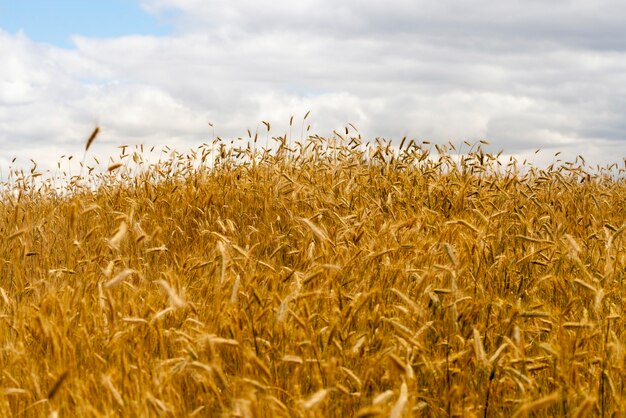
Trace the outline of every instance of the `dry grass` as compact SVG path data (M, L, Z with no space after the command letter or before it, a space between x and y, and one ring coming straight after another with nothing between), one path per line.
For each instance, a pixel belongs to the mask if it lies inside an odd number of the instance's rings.
M252 138L244 150L214 142L184 156L174 152L157 164L144 163L140 153L124 154L97 175L92 166L84 177L71 177L64 192L35 172L13 172L10 182L20 193L5 191L0 208L0 416L330 416L581 416L626 414L626 327L623 308L626 276L626 182L605 170L590 175L578 164L562 164L541 170L512 161L504 166L477 147L457 158L454 150L406 141L399 151L382 142L366 147L358 138L312 138L289 149L284 137L275 153L255 150Z

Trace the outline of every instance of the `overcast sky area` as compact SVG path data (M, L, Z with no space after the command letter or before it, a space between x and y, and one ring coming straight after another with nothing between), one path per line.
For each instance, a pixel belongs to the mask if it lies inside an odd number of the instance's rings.
M311 0L266 2L249 0L0 0L0 169L4 176L13 157L25 163L32 157L44 168L54 168L61 154L81 156L85 141L97 123L103 130L92 152L100 156L114 154L119 144L166 145L184 151L213 139L208 122L214 123L215 134L226 139L246 136L247 129L263 131L262 119L272 123L272 136L287 133L290 115L295 115L294 137L300 136L300 120L310 109L311 132L326 136L352 122L366 139L385 137L400 143L402 136L439 143L488 140L490 151L527 157L537 164L552 162L554 153L561 150L564 160L582 154L589 164L623 163L626 152L626 9L620 1L484 0L386 0Z

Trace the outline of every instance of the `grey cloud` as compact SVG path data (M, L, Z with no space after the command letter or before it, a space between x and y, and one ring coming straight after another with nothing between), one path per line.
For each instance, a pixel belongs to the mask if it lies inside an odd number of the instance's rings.
M609 0L591 2L587 1L503 1L485 0L479 1L447 0L435 2L423 0L368 1L360 0L346 0L339 3L329 0L302 1L298 2L284 1L263 2L251 0L236 1L222 0L144 0L144 7L157 15L167 10L178 9L179 28L180 32L194 32L211 33L224 36L238 36L242 34L284 30L288 32L323 33L350 37L363 36L392 37L404 34L427 36L432 40L458 41L463 42L469 39L515 39L527 42L545 41L595 47L623 49L626 30L626 10L617 2Z
M40 135L42 130L28 130L36 112L48 114L54 141L82 141L81 132L97 121L108 127L104 141L168 142L190 146L205 141L210 132L206 122L214 122L217 134L225 138L243 136L248 128L255 130L261 120L270 120L278 133L289 132L288 117L313 110L309 121L316 132L324 135L353 122L366 138L381 136L398 140L405 135L439 142L490 139L493 149L519 155L530 155L538 148L587 153L602 163L618 160L626 153L626 50L626 10L616 9L613 2L486 1L343 1L339 7L327 0L291 2L145 0L143 6L159 17L173 9L178 31L170 37L135 36L111 39L76 38L74 51L41 46L19 37L0 33L0 53L13 56L14 69L0 69L0 142L6 150L9 139ZM10 120L24 121L12 126Z

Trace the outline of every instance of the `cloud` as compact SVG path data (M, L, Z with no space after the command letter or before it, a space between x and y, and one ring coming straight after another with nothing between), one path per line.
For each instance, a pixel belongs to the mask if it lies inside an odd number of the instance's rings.
M543 0L517 1L501 1L485 0L470 2L462 0L447 0L436 2L421 0L396 0L385 2L366 0L345 0L339 3L329 0L310 0L298 2L280 0L269 3L251 0L143 0L142 4L145 9L156 15L163 15L172 11L176 12L171 18L178 23L179 32L210 33L234 36L272 31L302 32L319 34L322 30L335 36L393 38L403 34L407 34L454 42L491 38L506 43L516 38L520 43L531 43L540 40L564 43L586 41L590 46L600 42L600 46L607 46L608 37L625 33L624 23L626 12L612 0L591 2L583 0L555 1ZM613 43L623 45L623 36L614 38Z
M352 122L365 138L384 137L400 140L404 136L439 142L488 139L493 150L530 157L537 148L564 152L565 157L582 154L599 163L619 162L626 153L626 46L626 13L609 2L566 1L497 2L484 0L470 4L459 0L435 2L405 1L380 2L348 0L336 6L328 0L268 3L248 1L144 0L141 7L177 28L171 36L133 36L110 38L74 37L74 49L61 49L32 42L24 36L0 32L0 55L8 58L0 73L0 145L4 156L22 149L22 155L42 143L77 152L95 123L103 124L101 153L120 143L172 144L185 148L205 142L213 135L206 123L213 122L217 135L228 139L246 135L246 130L262 129L261 120L270 120L275 136L290 132L298 137L303 113L312 111L306 122L314 132L325 135ZM289 116L296 115L296 127L289 129Z
M188 147L200 138L206 129L205 118L185 105L184 101L173 97L157 84L125 81L116 68L111 68L77 50L65 50L33 42L21 34L14 36L0 32L0 55L6 58L6 64L0 68L0 164L5 170L12 158L17 157L23 162L33 158L42 168L53 169L61 155L81 155L85 139L97 123L103 125L103 133L94 146L95 151L114 156L118 145L139 143Z

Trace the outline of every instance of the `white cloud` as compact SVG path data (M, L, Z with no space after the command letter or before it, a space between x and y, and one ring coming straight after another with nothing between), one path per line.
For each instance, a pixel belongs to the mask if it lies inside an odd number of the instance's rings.
M3 165L12 155L37 156L51 160L64 153L78 153L95 122L104 126L98 152L111 151L114 144L142 142L159 146L169 142L183 148L206 142L212 134L206 123L214 122L217 135L227 139L245 135L248 128L254 131L263 119L271 121L274 135L288 132L289 115L296 114L297 135L301 116L310 109L313 132L327 134L352 122L366 138L381 136L399 140L403 135L440 142L486 139L492 143L492 150L530 156L538 148L587 155L590 162L619 162L626 153L626 21L626 12L609 1L482 1L469 3L458 0L436 2L404 1L377 2L349 0L337 5L329 0L289 2L170 0L143 0L143 8L176 24L176 33L167 37L136 36L107 39L74 38L75 49L66 50L34 43L24 36L0 32L0 145ZM36 152L43 143L48 147L43 155Z

